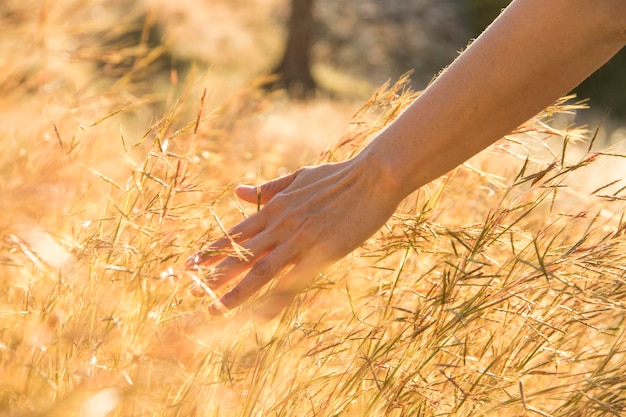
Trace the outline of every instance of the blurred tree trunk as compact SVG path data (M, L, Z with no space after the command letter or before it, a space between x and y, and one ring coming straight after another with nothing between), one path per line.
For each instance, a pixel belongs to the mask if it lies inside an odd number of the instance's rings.
M270 88L285 88L292 97L303 99L313 95L317 87L316 81L312 78L310 61L313 33L313 6L314 0L291 0L291 11L287 26L288 32L286 46L282 57L279 63L272 72L279 78L270 84Z

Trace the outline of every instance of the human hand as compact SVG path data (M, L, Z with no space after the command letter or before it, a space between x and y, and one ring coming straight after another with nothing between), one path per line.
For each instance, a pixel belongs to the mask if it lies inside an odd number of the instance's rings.
M264 205L262 209L233 227L227 234L187 259L186 268L209 272L203 280L212 290L243 276L238 283L218 300L209 305L210 314L218 314L235 308L258 292L273 278L278 279L275 285L260 301L260 311L263 316L273 317L292 301L295 296L309 286L321 271L356 248L379 229L392 214L401 200L372 164L358 157L344 162L303 168L288 175L255 187L251 186L236 187L236 195L247 202ZM205 290L196 286L191 292L198 297L206 294Z

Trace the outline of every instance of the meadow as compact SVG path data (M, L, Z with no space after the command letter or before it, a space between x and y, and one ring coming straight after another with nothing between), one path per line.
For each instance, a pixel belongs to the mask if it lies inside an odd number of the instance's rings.
M280 92L269 93L258 87L261 73L279 55L281 32L275 16L282 2L248 0L204 2L189 0L184 7L163 2L27 1L7 0L0 7L0 145L0 417L65 416L601 416L626 414L626 220L624 216L626 151L616 134L611 145L602 142L602 126L574 126L573 113L585 111L585 100L567 96L465 164L409 196L385 226L358 250L319 275L317 282L278 317L269 321L257 321L247 305L222 317L209 317L205 307L212 297L194 298L188 291L198 277L183 268L185 259L257 208L237 201L231 189L237 184L263 182L301 166L349 158L417 96L404 78L376 87L322 67L316 73L329 88L357 90L350 98L321 95L309 102L293 102ZM164 44L151 44L151 29L161 26Z

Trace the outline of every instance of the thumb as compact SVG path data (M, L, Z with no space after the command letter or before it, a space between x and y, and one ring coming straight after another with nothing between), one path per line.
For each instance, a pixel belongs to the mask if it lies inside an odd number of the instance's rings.
M243 200L252 203L258 203L262 205L266 204L267 202L277 194L288 188L297 176L298 171L275 179L257 186L244 185L240 185L235 188L236 195Z

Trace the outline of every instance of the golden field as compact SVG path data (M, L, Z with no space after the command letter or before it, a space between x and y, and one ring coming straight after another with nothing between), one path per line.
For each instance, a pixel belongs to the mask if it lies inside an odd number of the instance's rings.
M623 163L626 153L618 143L604 149L595 129L570 126L571 114L585 106L573 99L562 100L467 163L409 196L386 226L357 251L320 275L317 283L280 316L268 322L256 321L246 306L221 319L207 316L204 301L188 294L195 276L184 270L184 259L256 208L241 204L230 191L238 183L258 183L302 166L349 157L416 96L401 79L376 89L320 66L316 70L321 83L360 91L345 100L322 95L309 102L290 102L283 94L262 92L257 80L280 53L281 30L276 18L285 5L278 0L194 1L176 7L164 2L6 1L0 7L0 93L0 320L0 416L526 416L597 416L626 414L626 274ZM162 27L163 45L150 45L150 28ZM135 43L123 37L132 29L138 34Z

